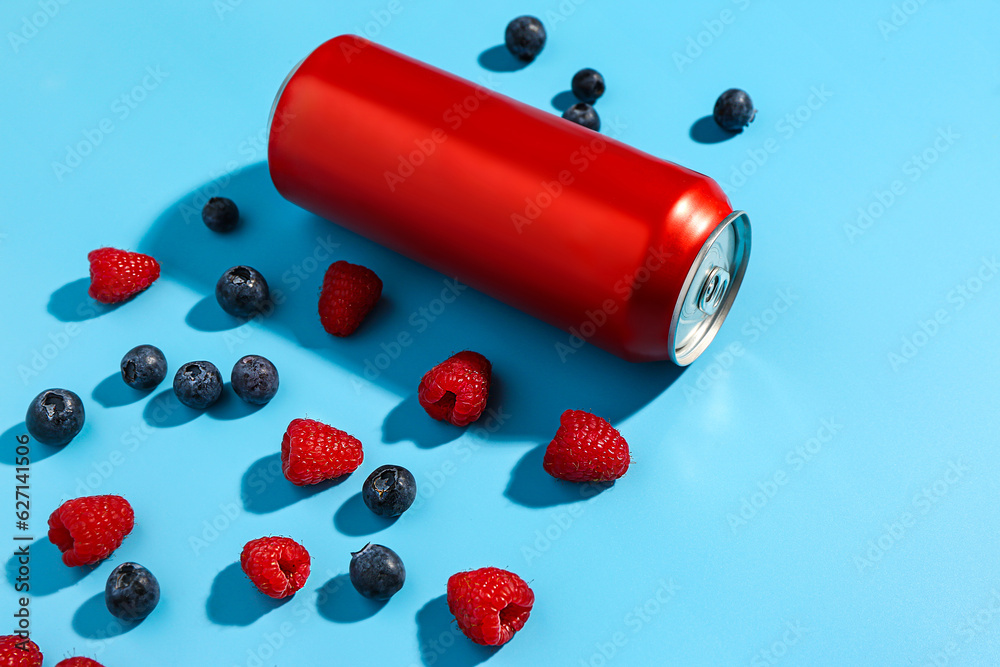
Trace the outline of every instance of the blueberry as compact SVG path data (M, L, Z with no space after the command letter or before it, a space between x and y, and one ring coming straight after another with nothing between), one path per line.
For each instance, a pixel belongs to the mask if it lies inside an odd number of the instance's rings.
M563 113L562 117L573 122L595 131L599 131L600 127L600 120L598 114L590 104L584 102L580 102L570 107Z
M84 406L79 396L74 392L63 389L48 389L37 395L29 405L25 419L27 430L37 441L48 445L63 446L69 443L82 429L85 419Z
M756 110L750 97L746 92L740 89L729 89L720 95L715 104L713 115L717 124L724 129L731 132L741 132L745 126L754 120Z
M130 621L138 621L149 615L157 605L160 597L160 589L157 579L148 569L136 563L126 562L115 567L107 581L105 591L105 602L110 613L121 620Z
M359 551L353 553L349 571L351 582L359 593L368 598L386 601L402 588L405 581L405 568L399 556L389 548L375 544L368 544Z
M204 409L215 403L221 395L223 388L223 381L220 373L215 365L207 361L194 361L183 365L176 373L173 382L173 390L179 401L186 406L197 409Z
M205 205L202 210L202 220L209 229L215 232L223 233L232 231L237 225L239 218L239 212L235 203L230 199L222 197L212 197Z
M598 72L591 68L584 68L577 72L572 79L571 88L574 95L580 100L587 103L592 104L605 93L606 86L603 76Z
M509 22L505 34L505 43L511 54L523 61L532 61L543 49L546 39L546 33L543 25L540 20L532 16L521 16Z
M121 372L123 380L128 386L138 390L148 390L158 385L166 377L167 365L163 352L157 347L150 345L138 345L125 354L121 361Z
M238 396L247 403L258 405L266 404L273 398L279 388L279 379L276 367L267 359L258 355L246 355L236 362L231 372L231 381L233 389Z
M236 266L225 271L216 284L216 298L225 312L236 317L249 317L265 310L269 305L269 290L266 280L257 270L247 266Z
M365 503L371 511L380 516L393 517L400 515L410 507L416 497L416 483L412 474L406 469L400 466L392 465L383 465L371 473L364 483L362 491L362 497Z

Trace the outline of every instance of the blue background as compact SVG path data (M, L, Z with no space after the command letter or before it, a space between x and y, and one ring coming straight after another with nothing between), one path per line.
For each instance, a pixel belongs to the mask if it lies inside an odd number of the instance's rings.
M992 198L1000 168L997 126L1000 6L994 2L892 1L627 3L593 0L476 3L388 1L99 3L11 0L0 10L1 182L0 283L4 285L2 502L13 504L12 450L29 400L45 387L70 387L87 403L85 430L64 450L32 446L33 632L51 664L70 654L90 655L109 665L295 665L324 663L417 665L788 664L996 664L1000 659L997 439L999 281L993 264L1000 236ZM753 252L743 289L712 348L683 373L668 364L630 365L589 346L562 362L553 347L566 335L469 289L444 306L445 278L282 201L266 177L264 128L274 94L289 69L319 43L352 31L554 113L578 67L603 71L610 89L596 107L622 140L716 178L753 221ZM128 391L117 378L120 356L139 342L159 345L173 370L189 359L211 359L225 374L244 353L263 353L281 370L281 389L272 404L252 412L231 395L203 415L180 408L165 384L147 396ZM457 637L442 596L450 573L487 564L509 568L530 581L538 600L526 628L498 652ZM632 444L634 467L614 487L590 498L545 476L540 455L565 408L590 409L610 418ZM66 498L95 493L122 493L136 508L136 530L96 572L64 568L44 536L46 516ZM463 432L429 420L414 399L423 371L461 347L480 350L495 363L494 428ZM307 415L346 429L365 443L365 464L342 484L300 491L277 475L280 438L288 420ZM322 331L313 313L322 272L337 257L371 266L385 281L385 298L355 337L336 341ZM282 605L257 595L235 564L245 541L266 534L292 535L312 552L314 570L305 588ZM97 308L87 297L87 251L105 244L150 252L164 264L154 288L116 309ZM286 300L271 318L244 326L222 315L211 296L216 276L237 262L256 266ZM158 575L164 595L156 613L136 627L119 627L102 606L105 576L123 559L142 562ZM395 548L408 567L405 589L383 607L368 605L345 581L350 554L370 540ZM369 471L390 461L412 469L421 488L418 506L393 525L374 520L356 495ZM498 50L507 20L526 12L543 18L550 38L538 61L516 72ZM747 132L723 142L703 120L721 91L735 85L750 91L760 112ZM203 198L220 192L239 202L244 224L231 236L213 236L196 219ZM365 368L403 332L413 339L378 373ZM15 606L11 560L1 585L5 633ZM2 535L14 533L12 512L4 512Z

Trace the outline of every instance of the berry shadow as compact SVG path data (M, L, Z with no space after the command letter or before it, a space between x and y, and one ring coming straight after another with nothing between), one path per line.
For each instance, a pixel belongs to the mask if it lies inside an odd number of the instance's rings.
M40 443L29 436L25 422L22 421L6 430L0 437L0 463L12 466L17 466L17 448L21 443L16 439L21 436L28 436L29 457L30 463L36 463L62 450L65 446L53 446ZM71 441L67 446L73 446Z
M248 403L239 398L239 397L232 388L231 382L225 382L222 394L217 402L205 410L211 418L222 420L229 420L238 419L253 414L265 406Z
M497 72L512 72L522 69L531 63L514 57L507 48L505 44L500 44L485 50L477 57L479 65L490 71Z
M353 623L372 617L385 606L388 600L372 600L364 597L355 590L351 582L348 574L341 574L327 581L317 591L317 609L321 617L327 620L338 623Z
M121 304L102 304L89 296L90 278L86 277L70 282L53 292L48 303L47 311L62 322L80 322L95 318L118 308Z
M432 418L420 405L416 394L413 394L390 411L383 423L383 441L387 443L395 443L403 441L410 441L422 448L432 448L452 441L463 435L464 429Z
M545 471L543 467L544 455L547 447L547 443L534 448L524 455L515 466L504 494L511 501L526 507L536 508L549 507L561 504L576 502L590 498L612 487L614 483L579 483L556 479Z
M244 474L241 483L241 495L245 510L255 514L267 514L287 507L301 500L309 498L330 488L337 486L349 478L350 474L316 484L305 486L296 486L285 478L282 469L280 454L277 453L263 457L252 464Z
M214 579L206 605L207 617L215 624L233 626L248 626L289 601L293 596L280 599L274 599L260 592L244 573L239 563L232 563L221 571Z
M223 311L213 293L200 300L190 309L185 318L185 322L191 327L199 331L214 332L229 330L240 326L244 321L230 315Z
M442 595L426 603L416 614L416 621L420 656L424 665L439 667L470 667L484 662L494 656L501 648L483 646L476 644L464 636L458 628L453 616L448 608L446 595Z
M410 440L427 447L453 440L466 432L485 433L494 444L538 442L552 437L565 408L587 409L617 424L665 392L682 371L668 362L629 363L519 311L288 202L276 192L265 163L257 163L227 175L211 185L212 193L231 198L258 222L230 235L213 234L191 211L200 211L208 185L172 203L156 220L137 248L172 268L171 277L201 294L212 294L218 277L229 267L240 262L259 270L283 296L275 310L253 322L250 332L263 327L313 352L319 365L343 369L360 402L374 389L407 398L384 419L383 430L387 442ZM475 349L491 360L500 391L491 396L489 408L495 411L464 430L434 421L423 412L413 395L420 379L429 369L461 349ZM317 312L318 295L326 267L340 259L368 266L383 280L385 296L353 336L339 339L323 331ZM192 420L198 413L182 410L171 400L168 405L176 408L166 424Z
M92 398L103 407L108 408L119 407L131 404L148 396L152 393L152 389L148 390L137 390L130 387L125 383L120 372L116 372L101 381L92 392Z
M62 561L60 550L45 537L29 543L31 594L35 596L45 596L53 594L76 584L93 572L96 566L67 567ZM20 565L19 557L15 551L7 562L6 567L7 579L12 588L16 588Z
M182 404L177 398L172 388L161 391L148 401L143 412L143 418L149 426L160 428L170 428L182 425L191 421L199 416L203 411L193 409Z
M137 626L143 621L124 621L113 616L107 609L103 590L84 602L73 615L72 626L75 632L83 638L95 640L108 640L123 634Z
M699 143L706 144L711 144L723 142L739 134L727 131L720 127L715 121L713 115L708 115L697 120L691 127L689 132L691 139Z
M579 101L570 89L559 93L552 98L551 103L553 107L561 113L564 112Z
M334 515L334 525L339 532L348 536L362 536L369 535L390 527L399 517L384 517L377 515L369 509L363 500L362 493L358 492L344 502Z

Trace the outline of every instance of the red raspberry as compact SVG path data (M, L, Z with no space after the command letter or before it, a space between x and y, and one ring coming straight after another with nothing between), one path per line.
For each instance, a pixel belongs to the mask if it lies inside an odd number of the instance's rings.
M125 537L132 531L134 524L134 512L128 501L118 495L104 495L78 498L66 501L49 516L49 541L63 552L62 559L67 566L75 566L93 564L107 557L122 544Z
M475 643L487 645L500 645L507 642L523 627L529 616L534 602L534 594L525 581L512 572L493 567L487 567L471 571L458 573L449 578L447 586L447 599L449 608L463 633Z
M484 410L488 397L492 370L491 363L481 354L467 350L455 354L433 368L423 376L418 389L419 403L433 419L446 421L457 426L465 426L479 418Z
M15 635L0 636L0 667L41 667L43 660L43 656L37 644L30 640L25 640Z
M289 424L283 437L281 448L281 457L283 473L288 480L299 486L314 484L350 473L357 469L363 461L364 455L361 442L345 432L317 421L308 419L295 419Z
M241 568L261 592L273 598L282 598L292 595L304 586L310 572L310 555L302 545L287 537L263 537L249 541L244 547L241 556Z
M543 468L554 477L574 482L602 482L618 479L626 473L631 462L628 444L618 431L605 420L585 411L567 410L562 414L560 426L546 450L543 461Z
M92 659L85 657L71 657L63 660L56 664L55 667L102 667L104 666Z
M319 312L322 325L327 332L333 335L343 337L353 333L378 301L381 295L383 283L373 271L363 266L349 263L341 260L332 264L325 273L319 301Z
M91 285L89 289L90 296L102 303L109 304L121 302L148 288L160 276L160 264L149 255L106 247L92 251L87 255L90 262Z

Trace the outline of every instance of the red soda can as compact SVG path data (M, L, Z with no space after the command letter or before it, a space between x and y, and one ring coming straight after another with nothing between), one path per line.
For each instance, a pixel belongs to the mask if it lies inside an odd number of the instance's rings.
M271 110L268 151L269 175L280 194L294 203L572 333L566 345L582 346L586 340L630 361L666 360L685 366L698 357L714 338L733 302L745 272L750 250L750 223L744 211L734 211L722 190L712 179L358 37L346 34L324 43L301 62L285 80Z

